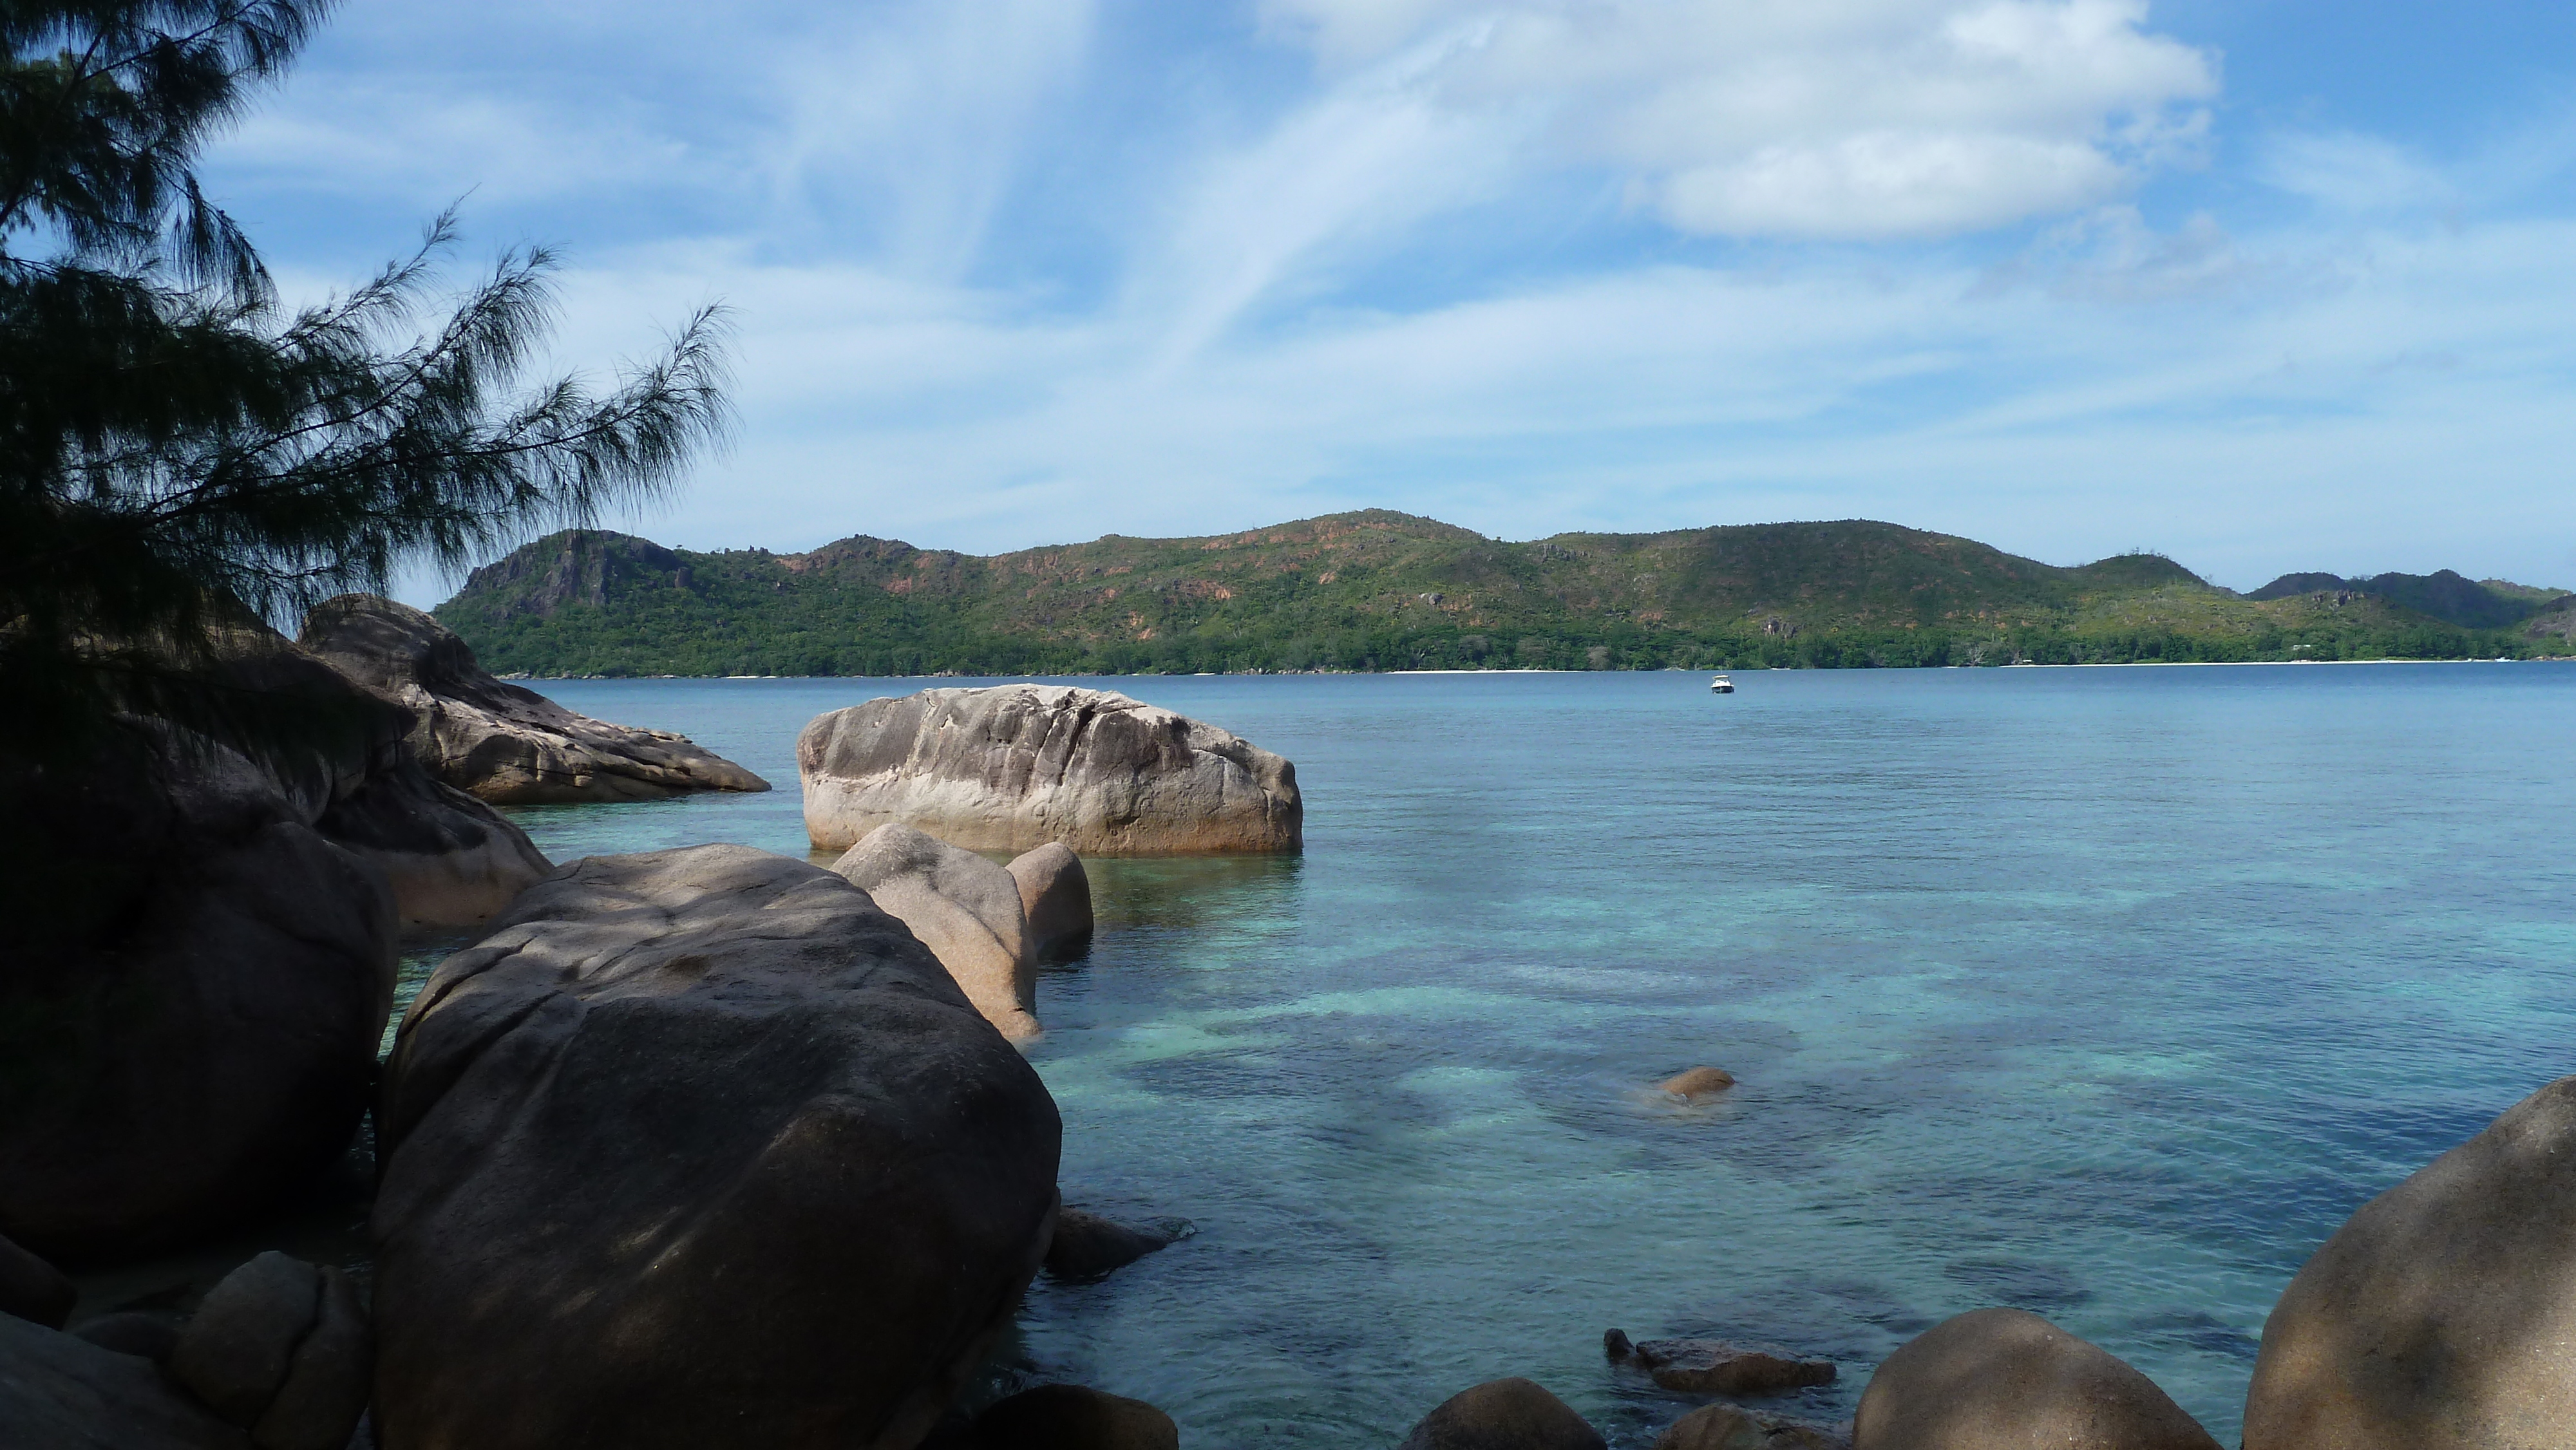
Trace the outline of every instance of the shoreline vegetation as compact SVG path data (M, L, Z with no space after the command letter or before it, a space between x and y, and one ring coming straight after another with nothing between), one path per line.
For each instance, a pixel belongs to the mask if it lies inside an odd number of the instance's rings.
M1519 544L1387 510L1366 510L1220 536L1151 540L1116 537L983 557L858 536L805 553L676 550L630 535L573 529L543 538L478 571L434 614L505 678L940 677L1741 669L2533 659L2576 655L2576 594L2464 576L2290 574L2248 595L2216 587L2164 556L2133 552L2069 569L2018 557L1975 541L1872 521L1746 525L1642 535L1567 535Z

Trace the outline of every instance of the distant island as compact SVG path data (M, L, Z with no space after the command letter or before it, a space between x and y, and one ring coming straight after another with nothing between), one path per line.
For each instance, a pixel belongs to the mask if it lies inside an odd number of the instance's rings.
M2576 594L2441 571L2430 576L2291 574L2247 595L2215 587L2161 554L2130 553L2071 568L2046 565L1967 539L1871 521L1742 525L1646 534L1566 534L1518 544L1397 512L1369 509L1205 538L1101 540L981 557L858 535L805 553L675 550L623 533L576 530L545 537L478 571L436 614L494 670L528 676L1058 674L1496 669L1686 669L2528 657L2575 653Z

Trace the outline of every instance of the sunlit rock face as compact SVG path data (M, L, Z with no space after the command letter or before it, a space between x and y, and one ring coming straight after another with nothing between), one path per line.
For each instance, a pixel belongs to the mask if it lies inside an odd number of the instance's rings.
M1041 1029L1035 1014L1035 971L1020 888L1012 872L986 858L949 845L907 825L891 824L879 828L833 863L833 871L866 892L878 907L901 920L930 950L980 1012L1010 1039L1035 1037Z
M574 713L529 689L499 680L482 669L465 642L425 613L373 595L346 595L324 602L307 615L301 644L374 694L411 711L416 722L409 741L423 763L446 784L493 803L565 803L650 799L705 790L766 791L768 781L675 733L610 724Z
M2411 1450L2470 1450L2475 1447L2567 1445L2576 1420L2576 1176L2576 1076L2552 1082L2504 1113L2484 1131L2362 1207L2307 1263L2285 1291L2267 1322L2246 1409L2245 1450L2300 1450L2330 1446L2404 1446Z
M1039 1077L904 927L832 872L741 846L585 859L526 893L483 942L443 963L406 1017L387 1067L379 1132L385 1167L376 1212L377 1428L384 1450L499 1450L584 1444L636 1446L910 1447L933 1424L1011 1313L1052 1235L1060 1124Z
M1220 728L1110 692L1057 686L1012 685L980 689L936 689L869 702L818 717L801 733L797 749L808 833L816 847L843 850L887 822L908 824L965 849L1022 852L1053 842L1084 855L1118 856L1297 851L1302 847L1302 805L1292 763Z

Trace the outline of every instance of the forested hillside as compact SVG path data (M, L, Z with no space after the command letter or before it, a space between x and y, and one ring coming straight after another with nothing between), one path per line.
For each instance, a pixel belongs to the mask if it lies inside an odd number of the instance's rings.
M1373 509L1215 537L1153 540L1118 537L981 558L860 535L802 554L675 551L629 535L574 530L538 541L483 569L438 612L494 669L536 675L1053 673L1445 668L1693 668L2463 656L2536 652L2533 641L2509 629L2468 629L2346 587L2258 601L2215 588L2161 555L2122 555L2072 569L2041 564L1965 539L1868 521L1735 526L1642 535L1574 534L1513 544L1427 519Z

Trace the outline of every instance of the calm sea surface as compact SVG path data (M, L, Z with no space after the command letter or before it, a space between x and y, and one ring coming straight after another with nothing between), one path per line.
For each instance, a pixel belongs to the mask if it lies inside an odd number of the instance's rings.
M1126 1219L1189 1218L1198 1235L1094 1285L1033 1287L1007 1358L1022 1375L1087 1383L1164 1406L1202 1450L1269 1442L1384 1448L1433 1403L1478 1380L1528 1374L1633 1447L1690 1404L1602 1361L1601 1331L1746 1335L1836 1358L1844 1379L1784 1407L1840 1420L1886 1353L1947 1314L2000 1303L2031 1308L2135 1363L2231 1445L2263 1318L2290 1274L2351 1211L2576 1063L2575 665L2504 664L1742 673L1730 698L1683 674L1085 679L1223 725L1295 760L1308 807L1303 859L1090 862L1103 924L1089 959L1042 976L1035 1061L1063 1110L1065 1198ZM602 719L679 730L771 778L774 794L518 812L552 857L730 840L805 855L792 741L818 712L945 680L548 682L553 698ZM1722 1107L1679 1109L1640 1089L1701 1062L1742 1080Z

